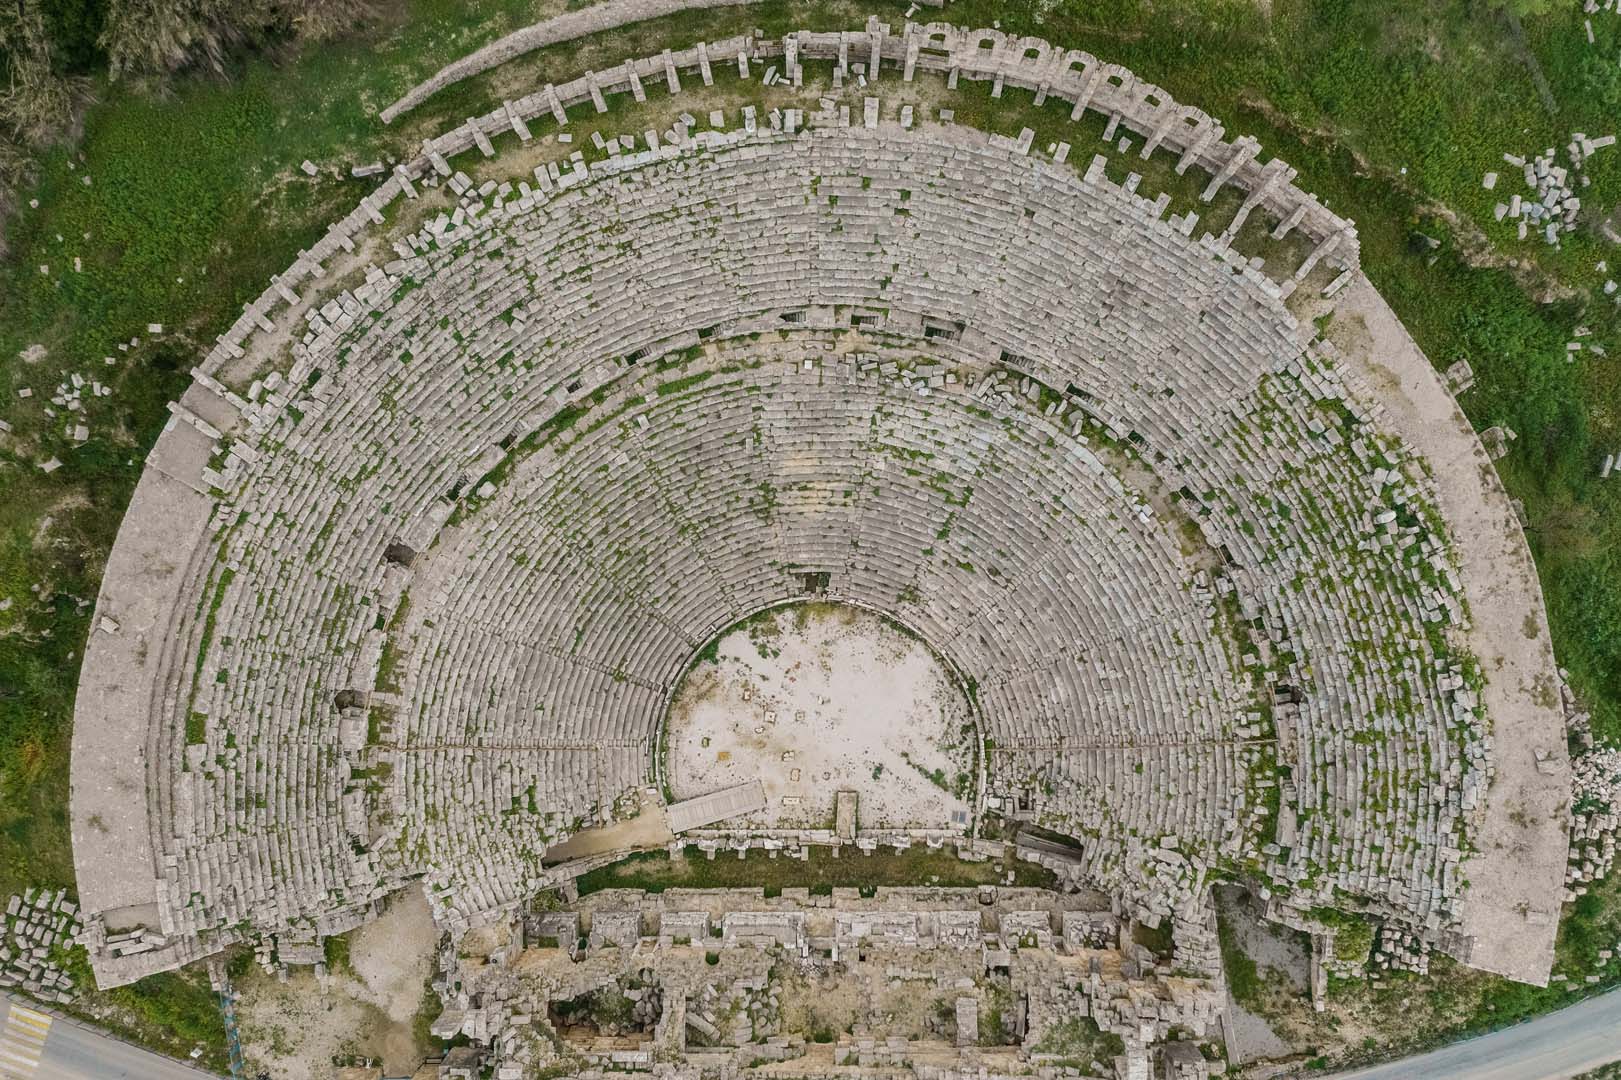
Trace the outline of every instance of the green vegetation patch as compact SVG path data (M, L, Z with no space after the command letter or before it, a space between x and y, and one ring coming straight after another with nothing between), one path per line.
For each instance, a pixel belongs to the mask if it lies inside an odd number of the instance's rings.
M1057 1055L1059 1066L1084 1069L1092 1062L1111 1062L1116 1056L1124 1053L1124 1042L1118 1035L1101 1031L1091 1017L1069 1017L1047 1026L1031 1048L1035 1054Z
M657 893L669 888L805 888L824 894L836 887L865 888L934 884L950 888L1005 883L1008 870L1015 873L1015 884L1026 887L1055 888L1056 880L1050 871L1023 862L966 862L952 852L913 847L903 852L866 855L850 852L835 856L832 849L813 846L807 859L767 859L761 854L741 859L727 852L708 860L697 846L688 846L681 857L673 859L662 851L634 855L615 864L592 871L576 879L580 896L616 887Z

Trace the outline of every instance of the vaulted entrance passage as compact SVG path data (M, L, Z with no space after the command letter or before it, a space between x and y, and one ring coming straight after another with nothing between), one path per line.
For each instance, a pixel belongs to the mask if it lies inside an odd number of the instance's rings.
M703 651L674 694L667 722L665 770L670 793L677 801L757 779L763 784L767 806L758 813L726 820L725 828L836 828L840 792L855 792L860 829L929 829L967 831L974 807L979 736L969 701L951 671L917 635L871 610L838 603L811 602L767 609L726 630Z

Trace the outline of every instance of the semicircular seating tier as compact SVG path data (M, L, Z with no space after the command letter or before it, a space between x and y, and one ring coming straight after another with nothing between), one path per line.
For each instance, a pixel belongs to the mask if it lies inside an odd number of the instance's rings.
M253 934L324 935L352 927L388 892L424 877L441 921L459 929L554 882L545 852L582 827L607 821L650 780L667 697L705 641L744 615L817 589L891 613L922 634L972 684L986 749L985 806L1078 839L1085 879L1151 917L1179 911L1217 875L1250 875L1291 910L1346 903L1432 937L1453 927L1489 762L1468 656L1447 628L1464 620L1456 567L1425 467L1384 423L1372 392L1284 301L1296 283L1354 267L1354 232L1290 186L1284 169L1243 156L1258 213L1313 233L1300 269L1275 281L1264 266L1091 167L1031 155L1023 141L938 123L841 125L836 108L718 133L681 120L658 147L535 171L534 184L438 182L446 153L490 141L489 120L429 150L359 210L394 251L345 226L274 286L305 323L279 354L246 340L273 327L263 300L201 370L151 459L110 564L82 682L74 756L75 851L99 976L121 982ZM844 48L861 34L777 42L787 59ZM910 71L934 38L909 34L893 59ZM313 300L293 293L326 259L333 284ZM524 108L560 109L599 83ZM1211 149L1206 127L1175 152Z

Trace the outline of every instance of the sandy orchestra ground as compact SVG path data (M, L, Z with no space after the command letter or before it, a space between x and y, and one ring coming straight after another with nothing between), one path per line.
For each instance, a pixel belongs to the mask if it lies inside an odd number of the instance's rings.
M969 706L952 678L925 644L873 613L842 605L816 604L782 609L720 639L715 661L700 663L677 693L670 712L669 777L675 798L687 798L759 777L765 785L768 805L760 814L728 824L777 828L826 827L832 820L836 791L846 788L858 791L860 827L952 828L952 813L971 814L973 728Z

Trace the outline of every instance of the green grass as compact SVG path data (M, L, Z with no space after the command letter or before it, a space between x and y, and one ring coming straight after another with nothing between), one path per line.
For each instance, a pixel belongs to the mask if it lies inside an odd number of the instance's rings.
M335 973L352 971L351 954L351 935L346 934L330 936L323 940L324 963L329 971Z
M1254 960L1245 953L1227 919L1218 917L1218 936L1223 969L1232 998L1241 1005L1253 1010L1260 1008L1262 984L1257 965Z
M1174 945L1173 926L1169 919L1161 921L1159 927L1151 927L1143 923L1136 923L1133 929L1133 941L1147 948L1158 956L1168 958L1172 955Z
M1048 1026L1032 1047L1034 1053L1059 1055L1059 1065L1080 1068L1087 1072L1086 1065L1091 1062L1109 1062L1124 1052L1124 1042L1117 1034L1102 1032L1090 1017L1069 1017Z
M1051 888L1056 883L1050 872L1023 862L1006 866L999 861L976 863L960 860L953 851L914 847L900 853L878 853L868 856L850 850L835 858L828 849L812 847L809 859L769 858L757 851L740 860L735 853L720 852L710 861L696 846L688 846L682 859L672 860L663 851L640 854L581 876L576 880L581 896L611 888L639 889L656 893L669 888L805 888L825 894L834 887L868 888L931 884L953 887L1004 883L1008 869L1014 869L1016 885Z
M1572 1080L1621 1080L1621 1059L1594 1070L1582 1073Z
M228 1068L224 1023L205 971L199 966L193 969L150 976L130 985L85 996L64 1009L118 1035L177 1058L188 1058L195 1046L204 1048L199 1064L222 1073ZM77 946L57 959L79 987L94 986L85 950Z

